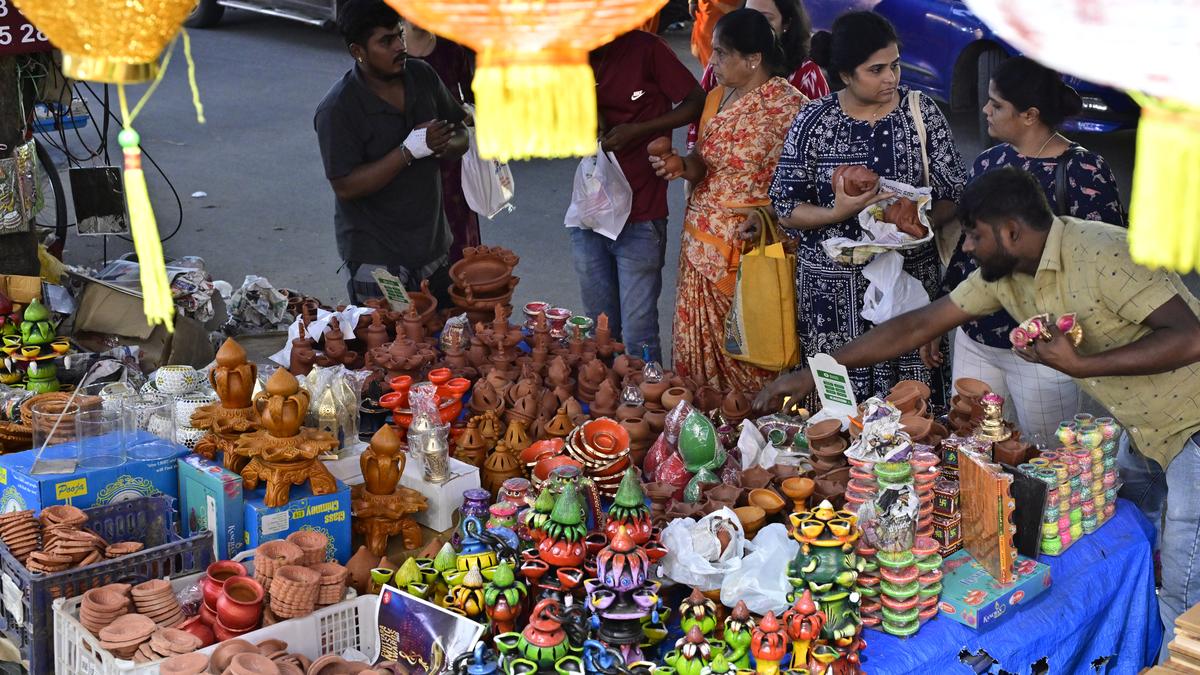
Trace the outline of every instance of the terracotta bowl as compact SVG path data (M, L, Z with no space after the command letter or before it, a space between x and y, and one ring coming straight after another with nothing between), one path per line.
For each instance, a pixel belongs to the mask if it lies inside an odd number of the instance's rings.
M210 660L210 669L216 673L222 673L228 668L231 661L236 654L247 653L257 653L258 649L255 645L245 640L239 639L233 639L222 642L212 653Z
M628 450L630 443L629 432L616 421L610 418L602 417L586 423L582 426L580 433L580 439L587 450L601 457L610 457L617 456Z
M840 435L842 428L841 421L836 419L828 419L809 426L804 432L810 446L820 445L822 441L828 440Z
M928 400L931 395L931 390L929 386L922 382L917 380L901 380L891 389L891 393L897 393L908 390L913 390L917 392L920 398Z
M961 396L977 400L986 394L991 392L990 386L984 382L980 380L972 378L960 378L954 381L954 390Z
M583 471L584 467L582 463L565 456L554 456L539 461L535 466L533 470L534 477L540 482L544 482L553 470L561 466L574 466Z
M329 539L325 534L311 530L301 530L288 535L286 540L298 546L304 553L301 564L312 565L325 561Z
M750 505L736 508L735 507L734 511L742 525L747 538L751 538L755 535L765 522L766 514L765 510L758 506Z
M531 468L535 466L541 460L560 455L563 451L564 443L563 439L558 438L534 442L521 451L519 457L522 463Z
M777 493L773 490L769 489L755 489L750 491L748 498L749 505L762 509L768 516L772 516L782 511L786 504L785 500Z

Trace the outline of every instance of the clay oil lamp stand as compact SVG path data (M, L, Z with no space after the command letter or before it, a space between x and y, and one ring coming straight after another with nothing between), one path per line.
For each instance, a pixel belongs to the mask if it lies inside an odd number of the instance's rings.
M413 414L409 404L409 392L414 383L410 375L400 375L389 380L392 391L383 395L379 402L381 406L392 411L393 422L402 438L406 438L408 429L413 422ZM430 377L440 372L442 384L438 385L435 397L438 407L438 413L441 424L448 425L458 418L462 410L462 398L466 390L466 381L456 378L451 380L449 371L444 369L430 371Z
M472 322L486 321L499 307L511 312L510 302L518 280L512 273L520 259L511 251L501 247L477 246L464 249L464 258L451 266L450 275L454 283L449 292L451 299L457 307L465 311Z
M489 632L492 636L515 631L517 619L524 613L527 600L528 590L527 585L516 579L512 567L506 562L501 562L496 568L491 580L484 586L484 609L489 622Z
M809 511L791 514L792 535L800 544L800 550L789 568L788 579L798 594L807 589L827 619L821 631L821 639L828 645L845 644L858 635L862 627L858 605L853 599L859 573L863 565L854 548L861 536L855 515L847 511L835 510L830 502L824 501ZM835 647L841 653L846 653L843 647Z
M315 458L319 455L336 450L341 444L332 434L301 426L309 407L309 394L300 388L296 378L284 369L278 369L268 381L265 394L256 407L259 413L261 429L238 437L232 453L249 461L241 471L246 488L254 489L261 480L267 487L264 503L273 508L287 504L290 487L310 481L313 495L331 494L336 491L336 481L323 464Z
M646 551L639 546L624 526L620 525L608 545L596 554L596 577L584 582L588 607L599 620L597 639L606 646L619 651L625 663L634 663L644 659L640 646L645 639L642 627L643 622L649 619L659 604L660 583L650 580L651 560Z
M990 387L982 381L970 378L960 378L953 383L956 394L951 400L951 409L948 417L953 431L960 435L969 435L983 419L984 413L982 402L983 397L991 392Z
M368 549L375 555L381 557L386 554L388 537L401 534L405 549L414 549L420 545L422 537L420 527L410 516L429 507L426 497L414 490L399 485L406 458L398 435L390 426L384 425L372 438L368 449L359 456L364 483L352 487L353 530L365 536Z
M639 547L650 543L653 530L650 511L645 504L646 495L634 469L630 468L625 473L609 510L604 532L610 541L622 528Z
M814 491L815 485L814 481L810 478L801 476L794 476L781 482L781 490L788 499L793 500L792 508L794 513L802 512L807 510L807 501Z
M211 460L215 458L218 452L223 453L225 467L236 472L240 471L248 460L232 451L240 436L259 430L259 416L252 404L254 388L257 382L257 366L248 362L245 350L233 338L228 338L216 354L216 366L209 371L209 382L219 398L219 402L201 406L192 415L191 426L208 432L196 445L195 452Z

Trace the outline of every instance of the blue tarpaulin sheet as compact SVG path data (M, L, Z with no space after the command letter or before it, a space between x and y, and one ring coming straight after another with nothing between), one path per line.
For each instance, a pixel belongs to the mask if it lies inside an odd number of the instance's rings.
M981 633L941 615L923 626L916 636L904 640L873 630L864 631L867 645L863 667L870 675L941 674L980 672L1030 674L1035 663L1043 662L1051 675L1095 673L1135 674L1155 660L1162 638L1154 581L1152 554L1154 528L1130 501L1119 500L1115 516L1098 530L1075 543L1060 557L1041 556L1039 560L1051 566L1052 587L1027 604L1015 609L1008 619ZM965 649L974 654L983 649L996 661L989 670L967 667L958 656Z

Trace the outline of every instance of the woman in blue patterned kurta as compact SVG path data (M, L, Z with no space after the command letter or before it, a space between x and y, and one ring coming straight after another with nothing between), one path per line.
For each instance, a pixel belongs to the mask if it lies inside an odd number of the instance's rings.
M1122 226L1127 223L1115 178L1105 159L1056 132L1063 120L1081 111L1080 95L1063 83L1059 74L1026 57L1013 57L999 66L989 86L989 102L984 109L989 121L989 134L1001 143L981 153L974 162L972 176L1011 165L1031 173L1041 185L1054 213ZM1059 422L1072 417L1080 408L1083 399L1073 379L1049 367L1024 361L1011 352L1009 334L1017 324L1005 311L967 323L956 332L953 365L954 378L969 377L986 381L995 391L1010 401L1004 410L1029 438L1040 436L1049 442ZM977 268L973 259L962 251L961 238L943 281L943 292L948 293ZM1058 204L1057 176L1059 164L1063 164L1061 193L1065 203Z
M857 213L886 195L848 196L836 193L830 175L838 165L865 165L882 177L915 186L930 185L935 203L933 215L937 223L948 219L967 176L946 119L933 101L924 95L916 96L926 132L925 150L930 174L925 182L921 145L907 88L899 85L899 50L894 31L887 20L872 12L854 12L841 16L833 26L831 68L848 86L802 108L788 133L770 191L773 207L786 231L797 243L797 314L799 335L805 355L832 353L873 326L861 316L867 282L862 273L864 266L837 263L824 252L821 242L834 237L862 238ZM946 405L949 375L947 367L927 368L916 351L892 361L849 371L858 400L887 391L900 379L922 380L932 388L934 405ZM936 295L940 281L939 258L934 242L904 252L904 270L922 283L931 298Z

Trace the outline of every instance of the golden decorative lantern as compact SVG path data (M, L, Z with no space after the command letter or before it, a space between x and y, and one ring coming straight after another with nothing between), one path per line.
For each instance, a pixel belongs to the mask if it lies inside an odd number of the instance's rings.
M63 53L62 71L69 78L117 84L124 126L118 137L123 149L126 200L130 214L131 231L139 261L145 313L150 323L163 323L171 330L174 308L157 227L142 172L139 139L131 124L160 80L169 60L169 52L160 68L157 62L164 50L180 31L182 24L196 4L195 0L13 0L18 10ZM130 110L126 100L124 84L155 80L140 102ZM187 38L184 33L184 45L189 64L189 76L199 120L203 122Z
M583 156L595 153L597 140L595 81L588 57L590 51L639 26L658 12L667 0L385 0L406 19L426 29L474 49L479 54L473 87L477 109L475 120L481 156L501 160L541 157Z

